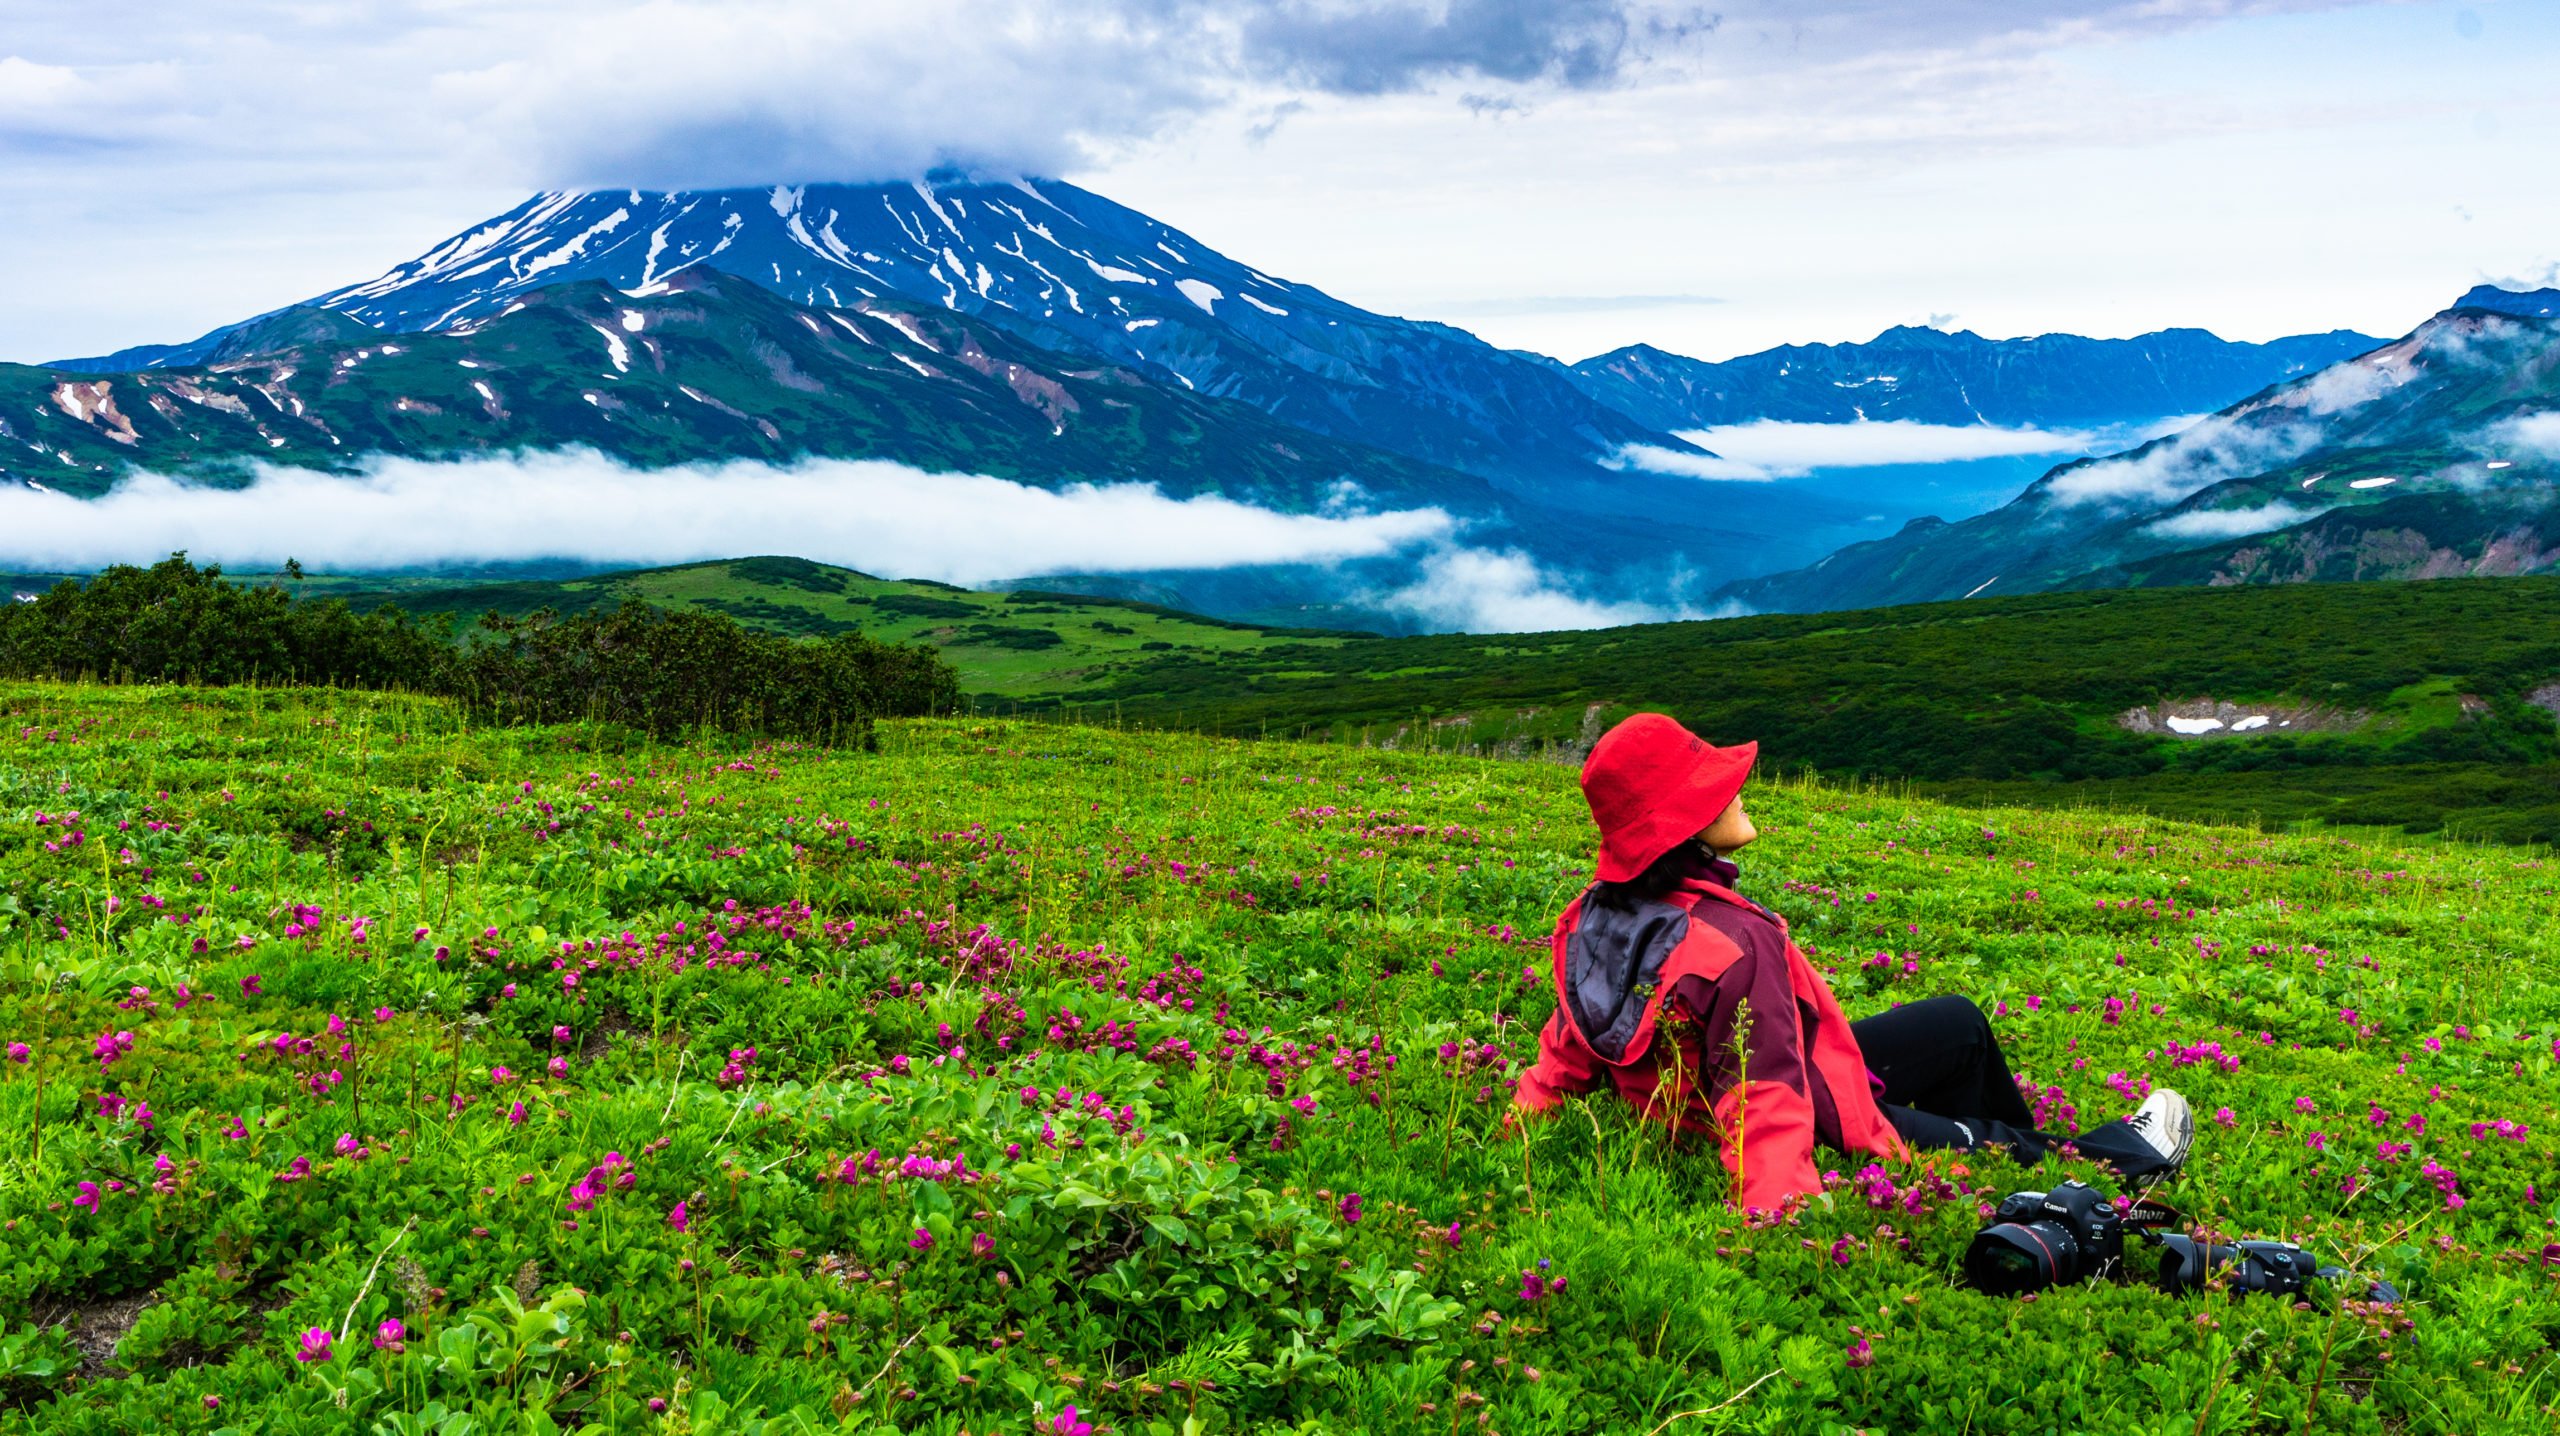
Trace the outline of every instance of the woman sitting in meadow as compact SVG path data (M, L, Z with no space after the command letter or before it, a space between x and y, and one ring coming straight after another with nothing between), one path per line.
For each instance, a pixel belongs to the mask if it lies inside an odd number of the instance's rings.
M2155 1089L2132 1115L2069 1138L2037 1130L1986 1018L1969 998L1943 995L1850 1022L1776 916L1737 893L1733 853L1759 836L1739 797L1756 755L1756 743L1716 749L1663 714L1635 714L1595 744L1580 779L1602 839L1596 881L1559 916L1552 945L1558 1008L1541 1032L1539 1059L1517 1082L1516 1105L1540 1112L1569 1095L1611 1085L1646 1117L1717 1134L1742 1207L1775 1211L1792 1195L1818 1192L1816 1144L1847 1154L1896 1158L1912 1148L1966 1150L2001 1145L2029 1163L2065 1140L2139 1183L2169 1176L2186 1160L2194 1129L2189 1104L2173 1090Z

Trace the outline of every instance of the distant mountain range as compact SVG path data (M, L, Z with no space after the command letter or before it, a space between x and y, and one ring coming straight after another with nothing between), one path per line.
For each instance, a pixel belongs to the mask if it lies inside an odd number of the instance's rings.
M2057 466L2005 507L1956 523L1917 519L1892 537L1847 547L1810 567L1728 585L1722 596L1763 610L1814 611L2056 589L2524 574L2560 568L2560 317L2545 317L2560 294L2476 290L2402 339L2259 394L2129 453Z
M2100 427L2223 408L2217 420L2106 464L2171 467L2187 477L2137 503L2065 501L2079 467L2055 471L2009 507L1956 525L1926 522L1793 573L1726 584L1723 596L1762 607L1808 607L2101 581L2235 581L2289 570L2261 559L2199 557L2205 538L2248 539L2251 554L2370 552L2394 542L2342 529L2424 501L2449 512L2391 532L2419 532L2437 568L2490 511L2529 505L2538 459L2491 460L2464 447L2530 402L2463 398L2478 377L2452 359L2512 350L2510 387L2537 373L2527 356L2560 294L2476 289L2460 310L2396 346L2344 331L2244 345L2188 329L2110 341L2055 334L2017 341L1899 327L1868 344L1792 346L1715 364L1639 346L1572 365L1499 349L1449 326L1379 315L1234 260L1155 220L1066 183L934 180L902 184L543 194L370 280L179 343L42 366L0 365L0 476L90 496L135 466L238 483L255 460L348 471L371 453L431 457L583 445L641 467L720 459L869 458L1044 484L1142 482L1299 513L1345 504L1446 509L1475 546L1524 552L1577 595L1669 607L1704 602L1709 583L1808 559L1868 522L1869 499L1822 498L1788 484L1710 484L1627 464L1633 450L1706 458L1695 431L1758 420ZM1201 572L1174 554L1145 574L1051 576L1225 613L1293 613L1340 603L1345 581L1322 568ZM2394 485L2270 496L2227 485L2368 449L2388 456ZM2411 386L2402 402L2327 408L2325 395L2380 373ZM2438 467L2478 459L2480 484L2437 484ZM2245 461L2197 435L2257 436Z
M1870 343L1789 345L1716 364L1637 344L1563 368L1586 394L1656 428L1681 432L1766 419L1817 424L1899 420L1933 424L2078 428L2124 424L2216 410L2257 390L2374 348L2383 340L2344 330L2257 343L2227 341L2201 329L2170 329L2118 341L2060 334L1992 341L1971 332L1904 326L1886 330Z

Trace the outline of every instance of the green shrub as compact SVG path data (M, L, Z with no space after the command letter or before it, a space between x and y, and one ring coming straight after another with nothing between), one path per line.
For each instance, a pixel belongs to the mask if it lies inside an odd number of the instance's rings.
M444 619L417 621L389 605L363 616L337 601L298 601L278 587L253 588L226 582L218 566L196 567L182 553L146 569L118 565L82 585L65 581L33 603L0 609L0 676L186 683L315 683L453 695L484 717L509 723L601 722L666 737L695 726L864 745L874 717L949 713L961 706L956 672L928 647L881 644L849 632L807 642L748 629L726 615L695 610L669 611L636 602L565 616L545 610L520 618L490 612L474 636L458 644Z

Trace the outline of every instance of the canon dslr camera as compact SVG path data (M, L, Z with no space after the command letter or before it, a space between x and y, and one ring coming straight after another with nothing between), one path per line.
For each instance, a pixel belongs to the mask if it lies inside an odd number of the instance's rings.
M2120 1212L2110 1198L2085 1183L2070 1180L2044 1192L2016 1192L2000 1201L1991 1223L1976 1235L1965 1254L1964 1269L1969 1284L1992 1295L2020 1294L2112 1276L2122 1264L2127 1225L2155 1225L2149 1206L2137 1203L2130 1212Z

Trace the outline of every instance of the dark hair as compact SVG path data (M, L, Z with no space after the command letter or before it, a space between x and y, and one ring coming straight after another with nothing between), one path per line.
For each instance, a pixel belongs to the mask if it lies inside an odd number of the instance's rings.
M1634 878L1624 882L1598 882L1594 888L1590 900L1622 910L1631 910L1644 903L1657 901L1677 887L1683 879L1712 860L1715 855L1695 836L1682 841L1656 859Z

